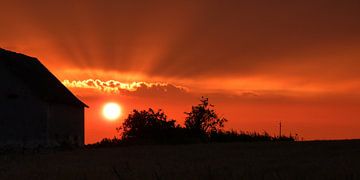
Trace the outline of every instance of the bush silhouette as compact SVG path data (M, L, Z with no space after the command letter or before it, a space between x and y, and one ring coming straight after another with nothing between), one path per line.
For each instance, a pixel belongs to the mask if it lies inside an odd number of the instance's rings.
M200 101L202 102L196 106L193 106L191 111L189 112L184 112L187 116L185 120L185 128L190 132L192 136L201 137L208 137L211 133L212 132L218 132L223 126L224 128L224 123L228 121L224 118L220 117L219 116L215 111L213 108L214 106L210 104L208 98L202 97Z

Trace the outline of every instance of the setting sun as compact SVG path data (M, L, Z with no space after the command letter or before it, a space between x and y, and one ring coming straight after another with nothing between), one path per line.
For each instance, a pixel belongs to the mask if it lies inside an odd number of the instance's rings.
M117 119L121 116L122 110L119 104L115 103L106 103L103 108L102 113L103 115L107 120L114 121Z

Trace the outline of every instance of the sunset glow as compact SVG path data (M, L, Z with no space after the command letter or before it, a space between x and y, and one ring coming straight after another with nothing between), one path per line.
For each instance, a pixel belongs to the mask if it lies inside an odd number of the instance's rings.
M163 109L169 117L183 124L185 112L198 103L200 97L205 95L220 113L230 121L224 126L228 129L259 132L266 131L272 134L278 133L278 122L282 120L284 134L296 133L305 139L341 139L360 138L360 22L360 6L358 1L250 1L160 1L144 3L132 1L36 1L2 1L0 15L0 47L36 57L71 91L91 108L85 109L85 143L94 143L106 137L111 138L119 135L116 129L121 123L120 119L127 116L134 109ZM120 102L121 106L112 103L109 109L103 106L110 102Z

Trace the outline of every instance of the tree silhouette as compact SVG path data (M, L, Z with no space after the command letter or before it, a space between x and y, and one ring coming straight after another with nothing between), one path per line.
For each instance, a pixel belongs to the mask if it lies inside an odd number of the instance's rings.
M214 109L214 105L211 105L207 97L201 97L200 104L193 106L190 112L184 112L187 116L184 123L185 127L176 124L176 121L172 119L168 119L164 112L160 109L156 111L150 108L147 110L133 110L124 121L121 127L117 128L118 132L122 131L122 139L105 139L88 147L108 147L132 144L164 143L167 144L188 143L209 142L233 142L238 141L242 142L261 141L295 141L294 136L283 136L279 137L271 136L266 132L262 133L237 131L233 130L229 131L225 131L222 129L227 119L219 116Z
M208 98L203 97L200 99L201 103L196 106L193 106L191 111L189 112L184 112L187 116L185 120L185 127L190 131L192 135L199 136L207 136L212 132L216 132L223 127L224 127L224 123L228 121L225 118L221 117L216 113L214 109L213 110L214 105L209 104L209 102Z
M125 140L135 139L138 140L142 139L153 140L163 140L171 137L175 129L181 128L175 124L176 120L168 120L164 112L159 109L156 113L153 109L149 108L149 110L143 110L141 111L135 110L130 114L128 116L125 120L122 126L118 130L123 130L122 137Z

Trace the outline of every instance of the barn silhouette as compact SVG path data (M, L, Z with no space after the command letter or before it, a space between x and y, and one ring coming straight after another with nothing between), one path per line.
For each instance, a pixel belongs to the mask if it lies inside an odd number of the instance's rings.
M81 101L66 88L38 59L21 54L13 52L0 48L0 143L0 147L36 147L40 146L47 147L51 147L63 145L73 145L80 146L84 145L84 108L88 106Z

